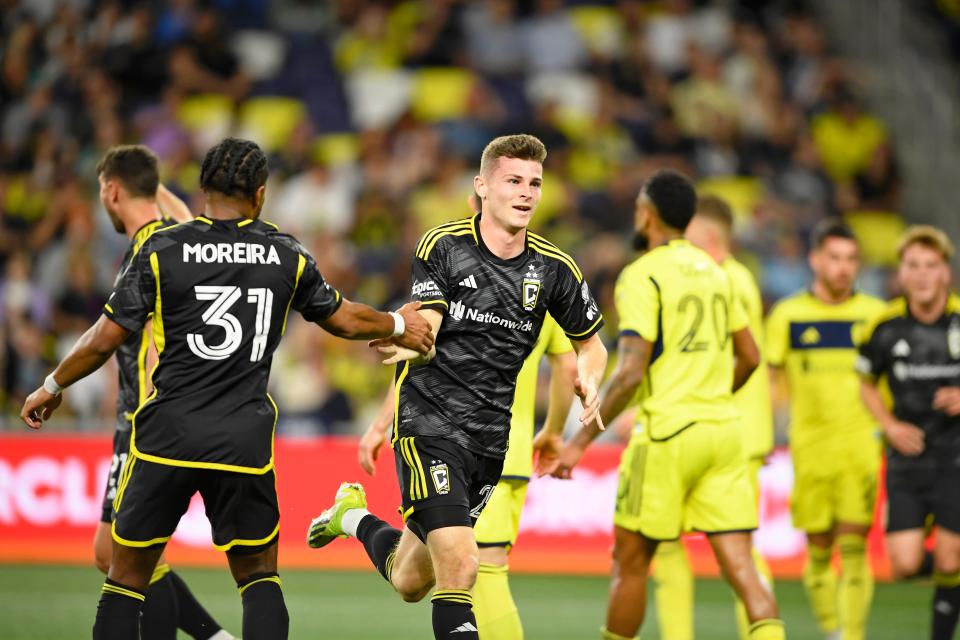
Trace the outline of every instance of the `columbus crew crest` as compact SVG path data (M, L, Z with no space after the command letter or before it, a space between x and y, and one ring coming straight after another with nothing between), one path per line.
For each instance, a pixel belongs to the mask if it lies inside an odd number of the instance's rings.
M534 265L530 265L526 274L522 282L522 297L523 309L526 311L531 311L535 309L537 303L541 285L541 281L537 273Z
M450 483L448 466L445 464L436 464L430 467L430 473L436 493L440 495L448 494L450 490Z

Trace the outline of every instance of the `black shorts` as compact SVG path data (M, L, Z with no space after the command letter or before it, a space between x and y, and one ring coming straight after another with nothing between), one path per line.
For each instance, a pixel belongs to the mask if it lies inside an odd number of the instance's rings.
M960 534L960 473L960 469L952 467L941 467L936 469L908 469L888 471L886 479L887 493L887 518L886 529L887 533L913 529L926 528L930 523L930 517L935 526L941 527Z
M114 431L113 444L113 452L102 504L102 508L100 522L108 523L112 522L113 504L119 482L128 454L131 434L130 430L122 431Z
M502 472L503 460L476 454L447 439L427 436L400 437L393 445L402 499L403 519L424 542L426 534L435 529L453 526L473 526L490 498Z
M136 457L130 457L118 489L113 536L118 543L136 547L150 547L168 541L186 510L193 495L199 490L204 502L206 514L211 524L214 547L220 550L239 554L260 552L275 542L279 531L279 513L274 470L258 475L216 470L180 467L150 462Z

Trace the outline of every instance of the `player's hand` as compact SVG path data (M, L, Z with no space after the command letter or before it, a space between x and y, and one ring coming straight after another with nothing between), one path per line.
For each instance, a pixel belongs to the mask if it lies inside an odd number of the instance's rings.
M545 429L541 429L533 439L533 450L536 456L534 470L537 476L540 477L553 473L560 461L560 455L563 448L563 439L562 435L547 432Z
M600 398L596 386L589 382L583 383L579 377L575 381L574 385L575 391L582 401L583 407L583 411L580 418L580 422L585 425L595 421L598 430L603 431L605 428L599 415L600 403Z
M955 416L960 415L960 387L954 386L949 387L941 387L935 394L933 402L933 408L940 410L950 416Z
M393 340L397 346L412 350L422 355L430 351L434 343L433 329L429 321L418 312L422 304L418 300L404 304L397 312L404 318L405 332Z
M925 446L925 435L922 429L910 423L898 421L895 421L884 427L886 438L892 447L904 455L912 457L917 456L923 453Z
M375 476L375 464L378 458L379 452L386 440L386 429L381 428L378 424L374 423L367 428L360 441L358 451L359 462L362 468L371 476Z
M584 453L584 448L570 441L563 447L557 464L555 468L551 473L552 477L563 479L570 479L572 476L572 470L578 464Z
M53 395L41 387L28 396L23 405L20 415L21 419L32 429L41 429L43 421L49 419L55 409L59 407L62 401L62 394Z
M384 356L381 364L388 365L392 365L399 362L408 361L412 364L422 364L429 362L430 358L412 349L395 345L395 338L381 338L383 339L372 340L367 344L372 348L374 348Z

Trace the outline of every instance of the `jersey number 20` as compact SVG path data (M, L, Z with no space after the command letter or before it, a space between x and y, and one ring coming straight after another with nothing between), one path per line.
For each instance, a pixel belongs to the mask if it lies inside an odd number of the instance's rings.
M243 329L238 319L228 311L242 296L241 288L234 286L208 286L196 285L195 294L198 301L214 301L202 314L202 320L207 324L222 328L225 333L223 342L215 346L208 346L200 334L187 334L187 340L190 350L198 357L209 360L222 360L231 356L242 345ZM271 319L273 296L272 290L265 288L250 288L247 294L247 302L256 304L255 333L250 358L250 362L257 362L264 356Z

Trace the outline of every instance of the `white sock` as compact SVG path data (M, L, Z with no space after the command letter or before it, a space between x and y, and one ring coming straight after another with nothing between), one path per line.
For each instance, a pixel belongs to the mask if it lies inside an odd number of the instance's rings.
M207 640L237 640L237 638L225 630L221 629L216 633Z
M341 520L341 525L345 533L352 537L357 538L357 529L361 521L366 515L370 515L370 512L364 508L358 508L345 511Z

